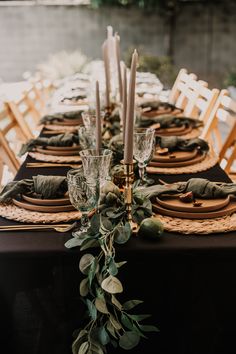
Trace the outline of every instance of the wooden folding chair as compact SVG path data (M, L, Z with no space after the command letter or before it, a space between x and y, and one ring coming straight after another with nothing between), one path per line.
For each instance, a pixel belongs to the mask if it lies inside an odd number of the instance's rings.
M10 172L15 175L18 170L20 166L20 162L16 155L19 150L21 144L27 140L27 136L24 133L19 126L17 121L9 109L7 105L3 104L0 111L0 181L2 180L3 174L4 166L7 166Z
M193 87L192 92L190 92L188 97L189 99L184 111L185 115L191 117L196 118L203 121L205 125L206 124L209 118L220 92L218 89L212 89L212 90L207 87L207 83L204 81L200 80L194 83L193 82L194 89Z
M23 93L21 98L15 101L13 100L5 102L9 108L10 112L14 115L15 119L27 138L30 139L39 134L39 130L38 125L41 115L42 116L43 112L42 108L43 104L41 96L37 88L33 84L28 90Z
M188 102L187 93L189 89L189 88L194 84L192 83L197 81L197 77L196 75L192 73L188 73L186 69L182 68L179 72L171 90L168 100L168 102L175 105L175 106L184 110Z

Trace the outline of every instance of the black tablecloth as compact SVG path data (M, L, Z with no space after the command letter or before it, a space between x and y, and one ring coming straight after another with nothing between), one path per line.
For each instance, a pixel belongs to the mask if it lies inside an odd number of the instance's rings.
M142 340L141 344L129 353L194 354L236 353L234 342L236 332L235 320L236 304L236 232L224 234L216 234L207 236L164 233L160 241L152 242L134 236L127 244L117 249L117 259L129 261L120 272L120 277L124 282L125 290L120 300L139 298L145 301L139 311L153 314L151 322L160 328L160 333L149 336L149 340ZM64 246L65 241L70 237L70 233L63 234L51 231L45 232L9 232L0 234L0 290L1 342L7 346L6 353L22 353L65 354L70 353L71 333L83 322L84 308L79 296L78 286L81 277L78 267L80 253L76 250L67 250ZM167 182L187 180L191 177L203 177L215 181L230 182L229 178L218 165L206 171L192 175L158 175L159 178ZM39 174L65 175L68 169L61 167L48 169L44 168L36 169L26 168L24 164L17 175L17 179L26 178ZM14 224L14 222L0 218L0 225ZM109 349L109 354L124 352L121 350ZM27 157L27 162L32 160Z

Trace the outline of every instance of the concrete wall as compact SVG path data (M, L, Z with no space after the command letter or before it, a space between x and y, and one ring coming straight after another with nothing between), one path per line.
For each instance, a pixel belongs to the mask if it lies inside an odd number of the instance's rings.
M49 54L64 50L73 50L79 48L87 55L92 58L100 57L100 47L106 33L106 25L111 24L121 35L123 51L132 46L141 46L148 52L158 55L164 55L166 39L168 34L168 27L164 21L164 17L156 12L144 13L136 9L104 9L94 10L80 6L0 6L0 77L8 81L20 80L23 72L27 70L34 70L38 63L46 59ZM189 5L182 8L177 17L174 44L176 70L184 66L200 75L202 79L208 79L214 84L220 82L226 71L236 63L236 5L232 2L229 6L222 5L218 6L212 5L208 8L201 5Z

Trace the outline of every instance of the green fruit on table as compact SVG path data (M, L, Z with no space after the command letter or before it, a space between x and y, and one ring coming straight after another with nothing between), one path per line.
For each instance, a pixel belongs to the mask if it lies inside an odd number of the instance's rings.
M138 232L138 236L141 236L145 238L154 239L158 239L163 232L164 231L164 227L160 220L159 220L156 218L146 218L141 222L140 227Z

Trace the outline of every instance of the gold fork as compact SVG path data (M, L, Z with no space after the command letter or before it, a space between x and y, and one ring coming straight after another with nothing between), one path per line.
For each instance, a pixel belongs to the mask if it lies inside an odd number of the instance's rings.
M76 168L81 167L81 164L73 164L63 163L65 164L59 163L42 163L38 162L40 163L26 163L26 167L28 168L41 167L69 167Z
M65 232L69 231L74 228L77 224L77 222L72 223L74 224L48 224L42 225L44 224L36 225L16 225L0 226L0 232L3 231L22 231L39 230L52 229L58 232Z

